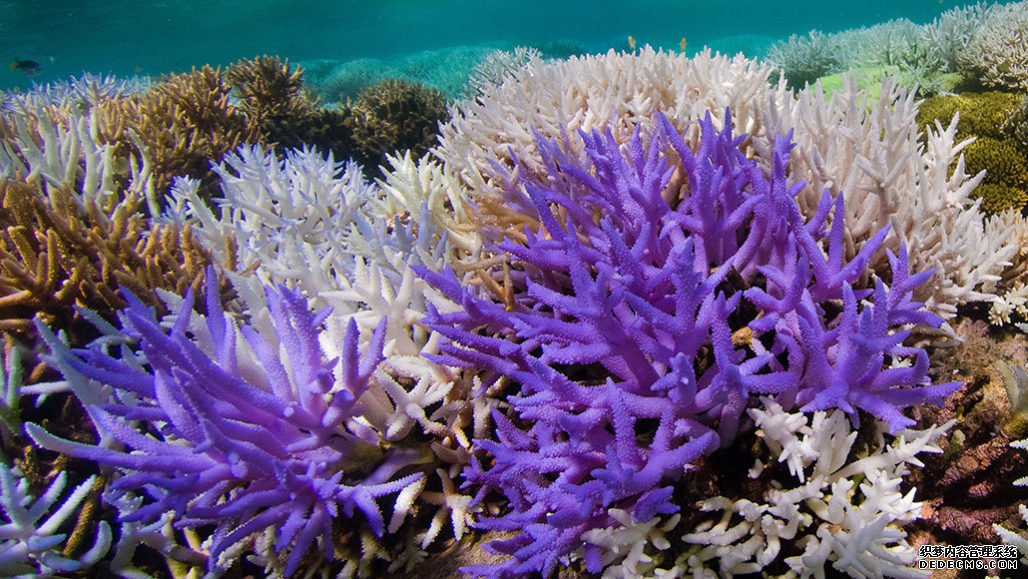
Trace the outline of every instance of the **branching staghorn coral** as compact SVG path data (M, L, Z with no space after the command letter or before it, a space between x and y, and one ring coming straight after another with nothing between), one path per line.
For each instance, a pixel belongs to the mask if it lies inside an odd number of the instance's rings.
M816 30L812 30L805 36L792 35L785 41L779 41L770 47L766 56L767 62L782 72L789 86L794 89L801 89L808 84L812 84L819 78L839 71L844 68L840 47L833 42L830 37Z
M922 27L921 43L929 49L947 72L956 72L959 67L959 61L976 34L987 20L991 11L995 8L996 4L981 2L968 6L958 6L944 12L932 22Z
M817 80L853 69L886 69L910 86L929 84L937 85L943 64L937 51L923 44L923 28L906 19L898 19L869 27L851 29L827 35L814 29L805 36L791 35L787 41L779 41L769 48L765 60L781 72L791 88L797 90L814 85Z
M6 520L0 520L0 572L6 576L66 573L89 568L106 555L112 544L113 537L109 525L103 521L98 524L94 544L74 559L70 559L63 551L68 533L59 532L76 512L93 487L96 477L92 475L65 496L67 474L62 472L53 481L41 496L35 497L30 494L28 482L17 468L13 468L4 462L0 462L0 507Z
M210 187L214 177L208 172L210 163L219 161L224 154L241 144L258 140L261 134L230 100L230 89L221 70L206 66L188 73L171 75L142 94L105 101L96 107L96 127L102 143L111 143L117 156L135 155L143 158L150 164L157 205L161 204L173 177L186 175L203 180Z
M957 141L958 118L925 131L923 146L917 119L917 105L913 94L886 81L877 101L851 85L826 100L820 90L805 91L779 108L769 110L765 124L771 132L794 130L798 148L791 167L795 177L809 182L797 199L805 215L815 210L824 189L847 193L846 256L855 255L865 241L887 224L893 227L884 244L895 251L904 242L908 248L913 270L935 268L934 280L918 289L915 295L943 318L952 318L961 303L991 300L1000 276L1011 263L1023 263L1020 241L1028 226L1018 213L1011 211L986 219L970 196L984 175L968 177L960 154L970 141ZM770 139L753 141L760 159L769 166ZM883 265L884 255L876 257L876 270Z
M367 166L374 168L384 163L387 155L402 154L407 150L416 158L423 156L436 142L440 123L446 122L450 115L443 92L418 83L401 80L385 80L362 91L352 105L348 106L353 117L353 137L361 161Z
M474 378L426 360L422 355L437 353L439 338L419 324L430 301L446 304L409 269L415 265L474 267L476 242L475 232L449 233L444 203L461 206L459 198L450 200L435 182L441 177L438 170L395 174L383 188L367 182L354 162L342 164L313 150L287 151L284 160L260 146L239 148L213 169L221 178L220 217L199 198L195 182L180 180L173 189L173 201L164 219L191 224L198 237L221 259L238 263L248 276L228 274L254 326L267 325L267 307L260 284L284 284L301 291L315 308L332 307L319 338L327 352L340 349L349 323L356 322L366 339L381 322L386 322L385 356L378 375L363 397L365 426L392 443L429 447L442 467L431 473L431 484L412 490L407 500L423 513L431 515L428 530L416 538L424 549L440 536L445 521L459 540L470 519L469 496L458 490L453 480L468 461L469 437L484 435L489 414L484 401L470 401L467 395ZM415 168L409 155L394 164Z
M766 460L757 460L749 474L752 479L772 477L774 463L786 463L789 469L773 482L764 481L762 496L755 499L719 497L702 500L698 508L705 512L722 512L720 518L707 518L681 538L691 546L674 564L684 576L709 577L756 573L786 566L795 577L824 576L829 567L853 577L928 577L910 566L917 560L902 527L918 518L923 504L915 501L915 489L905 490L902 485L911 468L923 466L917 454L943 452L935 443L955 422L922 430L906 430L887 437L888 425L877 421L871 443L857 446L857 434L841 411L817 412L812 416L787 412L779 405L766 397L762 409L751 409Z
M50 187L46 194L29 183L0 180L0 328L23 335L32 332L33 317L39 316L47 323L70 329L77 318L74 307L80 306L108 312L123 307L124 303L117 294L119 286L128 288L149 304L159 304L154 290L159 288L180 292L202 285L205 267L211 263L210 253L196 242L188 226L150 225L138 212L141 201L136 195L123 199L109 211L99 207L95 201L80 202L65 186Z
M111 99L145 92L152 84L149 79L142 77L123 78L86 72L82 76L35 86L32 90L7 92L0 101L0 111L15 114L27 109L38 109L49 105L75 113L87 112L99 103Z
M304 85L303 70L298 67L290 67L288 60L283 61L276 57L263 56L252 59L239 61L228 68L225 74L226 83L232 87L233 95L241 100L239 107L245 116L250 130L259 135L261 142L274 144L282 149L311 147L332 151L340 160L357 154L353 138L353 112L346 107L323 108Z
M509 76L526 66L533 61L542 60L542 53L534 47L518 46L509 51L499 50L488 53L475 67L471 73L465 93L467 98L475 98L478 94L483 94L488 87L500 84Z
M525 225L537 226L530 217L509 207L503 185L493 178L496 162L513 169L513 156L520 160L521 170L543 175L546 169L536 149L536 135L558 139L563 126L569 132L609 127L618 142L626 142L637 125L650 128L656 111L665 111L680 130L688 130L687 140L694 145L700 136L694 122L710 111L715 111L715 124L724 121L717 115L731 106L738 130L757 135L763 132L764 109L786 96L784 88L772 89L767 83L772 68L738 56L733 58L705 51L691 58L676 52L665 52L646 47L634 53L609 52L601 55L577 56L554 62L533 61L501 85L488 88L474 101L458 104L451 120L440 127L439 145L433 153L456 178L463 190L455 195L471 199L478 206L480 226L496 225L501 235L507 229L517 232Z
M359 352L357 326L350 323L339 358L329 360L318 343L318 329L328 312L311 313L301 295L282 288L267 293L273 332L261 332L250 326L239 327L223 312L212 271L206 286L206 319L192 313L192 291L185 298L171 328L164 329L150 310L127 294L130 307L121 313L126 336L138 341L137 347L145 355L146 369L110 356L100 346L72 352L66 366L119 392L112 403L89 409L100 431L135 451L131 453L59 439L32 423L25 428L38 444L59 452L111 466L123 473L111 486L118 492L140 490L150 499L125 519L146 524L173 510L181 527L214 526L208 569L227 567L219 558L235 545L273 528L277 531L273 549L285 560L284 574L293 574L308 551L317 547L331 559L335 544L334 521L341 516L354 522L357 510L375 536L386 532L386 522L375 500L417 484L423 474L410 470L424 460L414 450L383 447L378 435L361 425L362 406L358 403L382 359L386 323L380 323L363 354ZM390 529L404 518L399 510L393 513ZM135 420L144 423L143 433L132 426Z
M959 56L957 62L960 73L966 78L991 88L1002 90L1028 90L1028 49L1025 41L1028 36L1028 2L1016 2L994 7L982 21L971 41Z
M302 70L297 67L291 68L287 58L284 62L278 58L265 55L252 59L239 61L231 65L225 72L225 81L232 89L241 102L240 107L245 114L248 122L254 130L268 130L268 123L297 121L313 113L317 107L317 101L305 92L303 86Z
M478 393L503 398L510 410L495 409L496 440L476 440L480 453L464 475L479 488L478 501L496 492L508 501L498 515L479 518L479 528L516 535L490 544L490 550L512 556L497 566L471 566L467 571L480 576L548 575L579 550L589 573L599 573L608 559L599 543L585 543L586 532L621 526L614 512L628 512L634 524L679 511L670 498L689 463L732 441L754 393L774 394L787 405L811 411L839 408L856 424L858 409L867 410L898 432L914 423L900 411L919 402L938 402L960 384L927 384L928 354L902 344L910 333L905 324L940 324L910 294L931 272L909 274L905 250L890 256L892 282L888 289L879 278L873 290L853 289L888 230L884 229L851 260L843 258L844 202L826 192L814 216L805 220L794 199L803 185L786 182L791 145L787 137L776 140L771 177L738 150L746 137L716 129L709 114L703 122L699 147L693 152L671 122L659 114L647 147L638 128L623 147L610 132L580 133L586 151L540 136L538 146L549 174L539 178L521 167L505 175L514 209L535 212L544 229L510 236L495 248L511 255L509 302L475 296L450 272L418 272L461 310L444 313L431 309L425 323L445 337L439 363L484 371L493 390Z

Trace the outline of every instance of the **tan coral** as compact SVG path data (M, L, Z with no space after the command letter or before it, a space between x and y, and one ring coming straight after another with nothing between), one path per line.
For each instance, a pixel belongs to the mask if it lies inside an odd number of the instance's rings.
M225 83L222 71L207 66L189 73L172 75L141 95L127 96L103 102L95 107L96 123L100 143L113 143L115 156L124 157L135 154L146 158L152 166L153 184L159 200L165 194L174 176L189 176L201 179L208 187L213 187L216 179L210 169L210 162L220 160L225 153L244 143L259 140L259 132L247 123L245 116L230 100L230 87Z
M47 196L33 184L20 181L0 181L0 329L21 334L31 333L34 318L39 315L44 322L68 328L75 318L74 305L109 313L126 305L119 295L119 287L126 287L145 302L156 306L160 303L153 290L160 288L181 294L190 287L197 289L203 281L206 267L211 264L210 253L197 242L188 228L159 224L150 225L138 211L140 200L132 195L108 211L92 203L81 209L76 206L74 195L65 187L51 188Z

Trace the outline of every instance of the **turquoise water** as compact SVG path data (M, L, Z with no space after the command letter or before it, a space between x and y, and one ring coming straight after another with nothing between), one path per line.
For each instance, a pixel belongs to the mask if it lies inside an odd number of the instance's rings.
M299 61L326 59L345 61L358 58L393 58L429 51L443 59L447 49L471 46L506 48L516 44L541 45L555 53L626 48L629 34L638 42L677 48L683 36L690 52L707 45L728 52L742 51L753 57L775 39L817 28L827 32L868 25L903 16L921 24L955 6L974 3L933 0L889 0L830 2L805 0L801 2L660 0L625 2L579 0L506 2L475 0L396 0L327 2L311 0L154 1L0 0L0 59L9 62L15 57L37 61L41 66L40 74L32 79L5 66L0 71L0 88L30 87L33 82L46 82L85 72L154 75L208 63L223 64L261 54L275 54Z

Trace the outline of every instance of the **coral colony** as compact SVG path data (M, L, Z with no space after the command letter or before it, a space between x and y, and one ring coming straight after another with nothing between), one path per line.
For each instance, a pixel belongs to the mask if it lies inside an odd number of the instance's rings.
M583 546L583 533L617 524L612 509L624 510L635 524L680 510L671 500L675 483L698 457L731 443L752 397L768 393L806 411L840 408L858 424L858 410L868 411L897 431L914 424L900 410L917 403L941 400L961 384L926 385L928 360L925 350L901 346L910 332L898 329L907 324L938 325L942 322L909 296L931 273L909 276L905 252L891 257L892 288L877 280L874 291L850 288L864 272L868 259L887 232L886 228L851 261L842 260L843 199L825 195L817 213L805 221L793 199L799 186L787 183L786 167L792 145L786 136L775 140L775 163L769 177L737 150L742 139L714 128L709 114L702 123L701 146L693 153L665 117L658 117L659 130L644 147L638 128L622 151L610 133L583 134L584 155L571 155L552 140L538 143L550 173L546 181L512 182L512 195L524 191L545 229L498 245L519 267L512 305L478 297L453 275L420 270L425 279L464 310L444 315L430 308L426 323L445 338L439 363L488 371L489 378L520 384L508 398L513 416L494 411L498 440L475 441L491 458L491 469L476 458L466 475L470 484L505 495L510 513L479 520L485 530L520 531L514 539L493 543L491 548L514 557L496 569L469 568L482 575L552 572L560 558ZM684 197L669 204L664 196L674 169L662 152L677 158L685 172ZM589 572L601 572L603 554L597 546L585 544L583 554ZM654 423L640 442L638 424Z
M1003 48L1028 19L1025 4L953 10L925 28L903 21L842 35L809 34L777 45L766 63L702 52L692 57L648 48L548 62L535 49L489 55L469 80L468 98L446 108L440 92L405 81L382 82L351 104L325 108L305 90L301 71L270 56L143 83L91 76L4 96L0 125L0 324L6 340L0 383L0 575L366 577L387 576L822 577L925 577L916 546L1002 543L1025 550L1028 361L1026 287L1028 222L1022 217L1025 103L1008 96L939 96L923 104L892 70L865 90L858 72L824 93L837 67L889 67L924 78L963 73L992 89L1025 85L1023 72Z

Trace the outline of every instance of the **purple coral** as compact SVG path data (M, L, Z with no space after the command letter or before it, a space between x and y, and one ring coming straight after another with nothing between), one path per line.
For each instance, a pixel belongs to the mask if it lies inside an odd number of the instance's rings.
M318 329L328 312L312 314L301 294L284 289L266 291L274 332L265 336L247 325L238 330L221 308L213 273L209 272L206 298L207 318L200 328L191 325L193 297L188 293L173 326L166 331L143 304L129 296L130 307L123 312L125 335L135 340L149 367L140 368L110 356L99 347L67 353L64 365L115 389L115 402L91 409L99 429L130 449L123 451L86 445L56 438L35 424L26 426L30 435L45 448L115 467L124 474L110 485L115 492L142 491L152 500L125 519L150 523L173 510L178 526L214 526L210 565L214 566L225 549L270 527L276 530L276 551L290 550L285 571L290 575L319 537L327 557L333 554L332 521L341 515L351 518L358 509L376 534L383 533L383 517L375 499L397 492L421 477L421 473L395 477L406 461L402 454L383 459L374 434L347 427L360 410L358 402L381 359L386 324L379 324L363 356L359 355L357 326L351 322L340 359L326 360L318 343ZM342 385L334 384L333 369L341 364ZM132 420L148 426L142 432L132 425ZM213 358L196 342L207 343Z
M670 500L676 482L694 459L732 441L747 406L760 394L806 410L842 408L856 421L859 408L872 413L898 430L913 423L900 412L915 403L940 400L960 384L929 385L925 351L903 346L906 324L941 324L911 299L911 291L932 273L908 274L905 249L891 258L892 287L878 280L873 290L853 290L888 231L883 228L850 262L843 262L843 199L825 193L815 215L805 221L794 198L803 185L786 182L792 136L776 138L770 177L737 149L744 138L733 136L728 112L723 131L715 130L710 115L701 123L701 142L694 152L663 115L646 147L638 129L623 148L610 133L581 133L585 153L573 154L555 141L537 139L547 175L536 178L527 167L508 182L512 204L533 208L543 230L525 230L523 243L507 238L496 248L512 257L513 308L496 303L461 285L451 271L418 273L464 310L456 313L429 312L425 323L446 338L438 358L442 363L486 371L488 385L502 378L515 385L508 414L496 410L497 441L475 441L492 458L476 461L464 472L471 484L480 485L479 499L493 491L506 497L508 513L479 521L481 529L521 532L489 547L512 558L497 566L476 566L464 570L480 576L504 576L536 571L549 575L558 563L581 548L589 572L601 571L601 552L581 539L585 531L619 524L608 512L621 508L641 522L678 509Z

